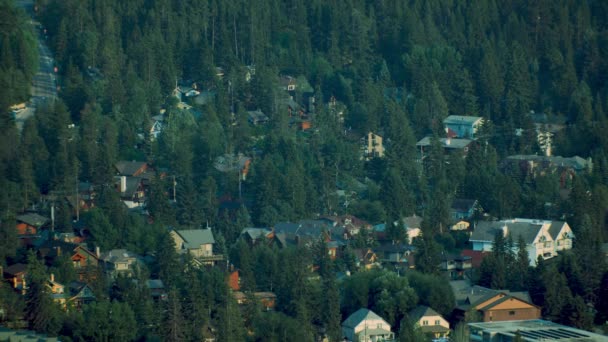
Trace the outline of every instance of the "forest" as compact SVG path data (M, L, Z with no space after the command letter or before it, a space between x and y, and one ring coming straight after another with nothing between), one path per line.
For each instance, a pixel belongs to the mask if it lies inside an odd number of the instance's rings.
M418 304L433 305L445 316L452 312L453 294L437 270L442 251L456 252L467 247L461 236L447 232L450 205L455 198L475 198L490 218L502 219L518 217L566 220L577 236L573 250L532 269L517 252L519 242L496 239L492 256L485 259L474 281L495 289L527 290L547 319L586 329L603 326L608 319L608 268L602 246L608 239L608 134L608 1L438 0L265 0L34 0L34 16L46 30L46 41L54 55L60 81L59 100L39 107L19 132L8 107L29 100L29 87L38 68L37 28L29 26L29 14L15 7L11 0L0 1L0 265L27 263L33 288L52 273L66 284L76 276L67 260L47 268L33 251L18 247L14 217L33 208L55 217L54 230L71 233L86 225L90 247L121 248L156 258L150 267L134 277L141 282L154 275L171 288L166 303L155 303L133 279L97 280L93 286L98 301L79 312L63 312L36 289L22 296L0 285L0 303L10 307L6 321L26 321L29 328L75 341L198 340L213 326L219 341L311 341L322 331L332 342L341 339L340 323L359 307L370 307L395 326L403 342L421 339L405 314ZM251 248L238 239L243 227L262 227L335 214L352 214L374 224L392 222L414 214L423 217L422 237L415 239L417 270L402 276L389 270L354 272L352 260L330 261L322 239L311 248ZM277 296L277 310L265 313L253 303L241 308L227 289L224 268L193 268L176 254L167 227L212 227L218 254L225 254L241 272L242 287L248 291L273 291ZM507 156L542 154L535 127L535 113L563 126L554 136L553 155L593 159L591 172L576 175L565 190L554 173L533 177L506 171L500 166ZM126 210L112 185L117 161L141 160L171 176L152 180L144 213ZM478 138L466 154L445 152L437 140L445 136L443 121L449 115L476 115L485 119ZM291 75L309 84L286 95L300 104L314 98L312 130L297 130L284 110L285 94L278 76ZM95 207L76 216L67 203L48 200L72 192L83 181L96 188ZM219 172L213 165L219 156L242 153L253 158L247 179ZM189 102L195 111L185 110L173 93L179 84L190 83L214 96L204 104ZM385 137L386 155L382 158L362 159L360 138L370 131ZM151 118L164 111L166 125L157 140L150 136ZM250 125L247 112L259 109L270 117L267 125ZM335 194L355 183L363 186L346 204ZM423 166L419 160L418 141L429 135L432 142ZM405 241L403 227L386 225L392 241ZM356 242L359 247L373 247L376 242L364 237ZM353 271L347 280L338 280L336 273ZM225 210L225 202L237 203L235 210ZM244 75L255 67L250 80Z

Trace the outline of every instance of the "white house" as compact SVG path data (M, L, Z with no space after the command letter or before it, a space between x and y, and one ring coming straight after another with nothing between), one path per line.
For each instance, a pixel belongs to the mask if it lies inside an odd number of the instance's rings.
M446 132L450 136L462 138L469 138L474 139L477 132L483 121L482 117L471 116L467 116L451 115L444 119L444 124Z
M449 334L450 328L449 322L438 313L432 309L426 306L418 306L409 313L409 317L420 329L423 333L432 338L445 338Z
M558 252L571 249L574 236L571 229L567 223L562 221L554 221L516 218L515 219L496 221L483 221L478 223L473 232L469 240L472 244L475 251L492 251L492 245L496 235L499 231L506 239L510 236L514 243L514 248L517 248L516 244L521 235L526 243L530 264L535 267L538 257L549 259L557 255Z
M374 342L389 341L394 339L394 334L391 330L391 326L382 318L372 311L365 308L361 308L349 316L342 324L342 329L343 335L348 341L359 342Z

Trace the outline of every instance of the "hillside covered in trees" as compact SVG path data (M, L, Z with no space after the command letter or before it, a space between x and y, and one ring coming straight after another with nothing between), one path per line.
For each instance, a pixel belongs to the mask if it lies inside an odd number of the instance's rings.
M37 108L35 117L26 121L20 133L9 114L9 106L27 100L37 58L34 28L27 25L28 17L8 0L0 0L0 217L0 265L26 262L38 283L53 270L64 283L75 278L69 266L58 264L48 269L18 244L13 224L15 216L33 208L54 217L54 230L79 233L86 225L89 247L124 248L156 259L139 280L152 276L162 279L172 291L163 305L145 299L148 293L127 280L96 282L97 303L83 310L108 326L102 337L79 316L2 289L0 303L15 303L9 317L18 321L22 311L31 328L84 340L164 338L173 341L201 337L210 325L219 331L220 340L292 340L284 336L300 336L306 342L323 330L333 340L340 338L340 322L361 306L374 307L410 337L406 313L418 304L436 304L443 315L451 313L453 297L438 273L439 256L466 248L464 236L447 232L450 205L455 198L477 199L489 218L519 217L567 220L577 237L573 251L531 270L524 256L510 252L518 241L496 241L502 248L484 263L474 280L489 287L527 290L549 319L587 329L604 324L608 316L608 271L600 246L608 240L608 134L608 1L489 0L463 1L275 0L35 0L33 16L41 22L56 60L60 83L59 100ZM309 248L251 248L238 239L244 227L262 227L337 214L352 214L374 224L386 223L388 237L395 242L406 242L403 226L390 224L410 215L422 216L422 237L415 240L418 271L402 277L389 270L356 273L345 281L338 281L335 273L355 270L351 259L330 261L323 240ZM225 285L225 269L195 270L179 260L166 229L212 227L218 254L230 255L230 262L241 271L244 290L276 292L278 309L264 317L254 304L240 310ZM544 154L537 132L540 115L544 125L560 125L552 134L552 155L592 160L589 171L564 178L551 173L534 176L505 170L503 161L507 156ZM144 161L166 176L151 179L143 211L126 210L114 188L115 164L122 160ZM442 121L449 115L482 116L484 123L467 153L447 153L438 141L447 135ZM73 193L83 182L95 189L95 205L81 212L56 199ZM218 172L217 157L241 153L252 158L247 175ZM386 152L383 158L362 158L361 138L370 131L384 137ZM305 107L313 128L303 130L286 110L287 101ZM211 99L199 102L174 96L180 85L189 84ZM258 110L269 116L267 125L250 124L247 113ZM164 114L162 134L152 137L153 117ZM282 79L289 74L300 84L294 91L284 91ZM352 247L372 247L377 242L362 233ZM431 140L423 162L417 142L428 136ZM106 312L124 312L125 321L115 322ZM437 299L423 289L436 285ZM564 287L568 292L564 299L556 294Z

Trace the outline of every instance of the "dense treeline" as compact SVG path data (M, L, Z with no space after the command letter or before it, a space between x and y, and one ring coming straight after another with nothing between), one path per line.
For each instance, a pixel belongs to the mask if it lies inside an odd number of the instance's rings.
M1 0L0 5L0 98L0 111L4 114L7 110L9 106L25 101L29 98L31 83L38 66L38 56L37 45L33 29L29 23L29 18L24 12L14 7L12 1L6 0Z
M285 340L299 335L304 342L321 329L337 340L340 320L363 305L372 308L409 336L413 336L405 313L420 302L446 314L452 310L453 296L437 275L440 251L462 248L462 240L446 232L452 198L474 198L493 217L567 218L577 237L574 253L531 271L521 255L499 251L483 265L478 282L493 288L529 289L535 302L544 305L546 318L588 328L594 315L598 325L607 317L606 265L591 261L600 257L599 243L606 240L606 209L608 202L607 110L608 106L608 4L604 1L362 1L304 1L36 0L37 15L48 33L61 77L60 101L37 110L36 117L25 122L20 137L8 118L0 140L0 263L27 262L39 284L49 271L58 271L60 281L73 280L68 265L48 271L17 247L13 215L33 206L50 213L50 198L72 193L78 181L90 181L96 189L96 207L80 217L91 233L90 244L106 249L123 248L157 257L149 272L136 275L141 282L151 275L163 279L170 288L168 303L154 304L145 289L126 279L96 289L99 303L86 308L84 317L96 317L104 329L86 323L78 313L59 314L40 297L23 301L11 293L1 293L4 303L12 303L9 318L24 312L33 329L73 335L75 340L127 340L159 337L170 341L201 337L211 325L225 341L243 340L249 331L251 340ZM357 274L338 284L335 271L354 270L352 257L333 264L322 241L311 250L252 248L236 240L242 228L348 212L374 223L390 222L415 213L424 217L422 238L416 240L418 272L402 278L389 271ZM213 226L218 254L226 254L240 271L245 291L274 291L277 295L277 311L262 317L254 304L240 310L228 294L223 270L191 270L179 262L165 227L198 227ZM561 196L557 176L548 174L534 179L500 172L500 159L509 154L539 152L529 111L543 112L567 125L556 137L555 154L593 157L593 171L575 178L567 196ZM25 26L24 15L0 1L0 70L3 79L0 109L26 98L35 63L33 34ZM147 199L148 220L124 208L111 184L117 160L145 160L171 177L153 180ZM292 129L280 104L279 73L308 78L315 95L314 133L302 134ZM482 116L490 120L467 155L445 155L436 138L443 136L442 120L449 114ZM190 80L217 94L212 102L196 107L201 117L179 108L171 93L179 80ZM216 171L212 164L218 155L240 152L256 157L246 181ZM360 157L360 136L370 130L382 134L387 144L387 157L364 162ZM65 204L56 203L56 230L71 232L75 213ZM166 127L156 141L149 138L150 117L166 108ZM423 172L417 162L416 141L426 135L434 136ZM261 108L272 119L267 127L249 126L245 111ZM350 182L364 187L346 206L335 192ZM389 224L387 233L395 241L405 240L401 227ZM241 204L237 211L220 210L219 197ZM344 124L328 102L334 96L345 113ZM358 248L375 244L364 232L355 243ZM249 83L244 76L245 65L256 65L256 74ZM294 99L303 102L302 91L295 91ZM319 278L311 275L310 266L316 265ZM217 76L216 66L224 69L223 79ZM108 312L121 312L121 322ZM562 288L570 290L563 300Z

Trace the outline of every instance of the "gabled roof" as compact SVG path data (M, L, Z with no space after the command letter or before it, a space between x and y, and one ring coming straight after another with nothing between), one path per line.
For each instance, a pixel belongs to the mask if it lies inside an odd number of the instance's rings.
M387 326L391 326L384 319L372 311L366 308L361 308L349 316L342 324L343 327L354 328L358 325L363 321L368 320L382 320Z
M145 162L131 161L120 161L115 164L116 171L117 170L120 175L132 176L136 176L138 171L143 167L147 165L147 163Z
M20 215L16 217L17 221L19 221L34 227L38 228L42 226L47 223L49 219L43 216L36 213L28 213L26 214Z
M402 218L402 222L405 226L407 228L421 228L421 223L423 219L423 218L419 216L414 215L412 216Z
M507 236L511 236L515 243L521 235L527 244L533 243L543 226L550 223L547 221L541 221L522 219L513 219L515 220L491 221L482 221L477 224L470 238L470 241L482 241L489 242L494 241L497 232L503 232L503 227L506 226L507 232Z
M413 321L419 321L422 317L429 316L442 316L430 307L422 305L418 305L415 309L411 310L409 314L409 318Z
M454 149L462 149L468 146L473 140L468 139L454 138L439 138L438 140L443 148ZM431 137L426 136L422 139L416 143L416 146L421 147L431 146Z
M478 309L480 311L485 311L490 310L503 303L507 301L517 301L526 304L530 306L536 307L537 306L531 303L515 296L507 294L505 294L505 296L499 299L494 301L483 307Z
M550 226L548 231L551 236L552 240L557 240L559 236L559 234L567 223L563 221L553 221Z
M125 249L116 249L103 253L100 258L100 259L106 262L115 263L119 263L128 262L137 259L137 255Z
M456 124L468 124L472 125L477 123L481 121L482 119L481 117L473 116L450 115L443 121L445 125Z
M163 289L166 287L161 279L149 279L147 280L146 281L146 286L150 289Z
M451 209L458 212L467 212L474 208L477 202L477 200L471 199L461 199L457 198L452 201Z
M252 241L265 237L272 232L271 230L264 228L244 228L241 232L240 236L245 236L249 237Z
M174 231L184 240L185 247L189 249L196 249L205 244L214 244L215 242L211 229L192 229L190 230L178 230Z
M20 274L18 273L22 273L26 272L27 268L27 266L26 264L18 263L16 264L14 264L4 269L4 273L10 276L14 276Z

